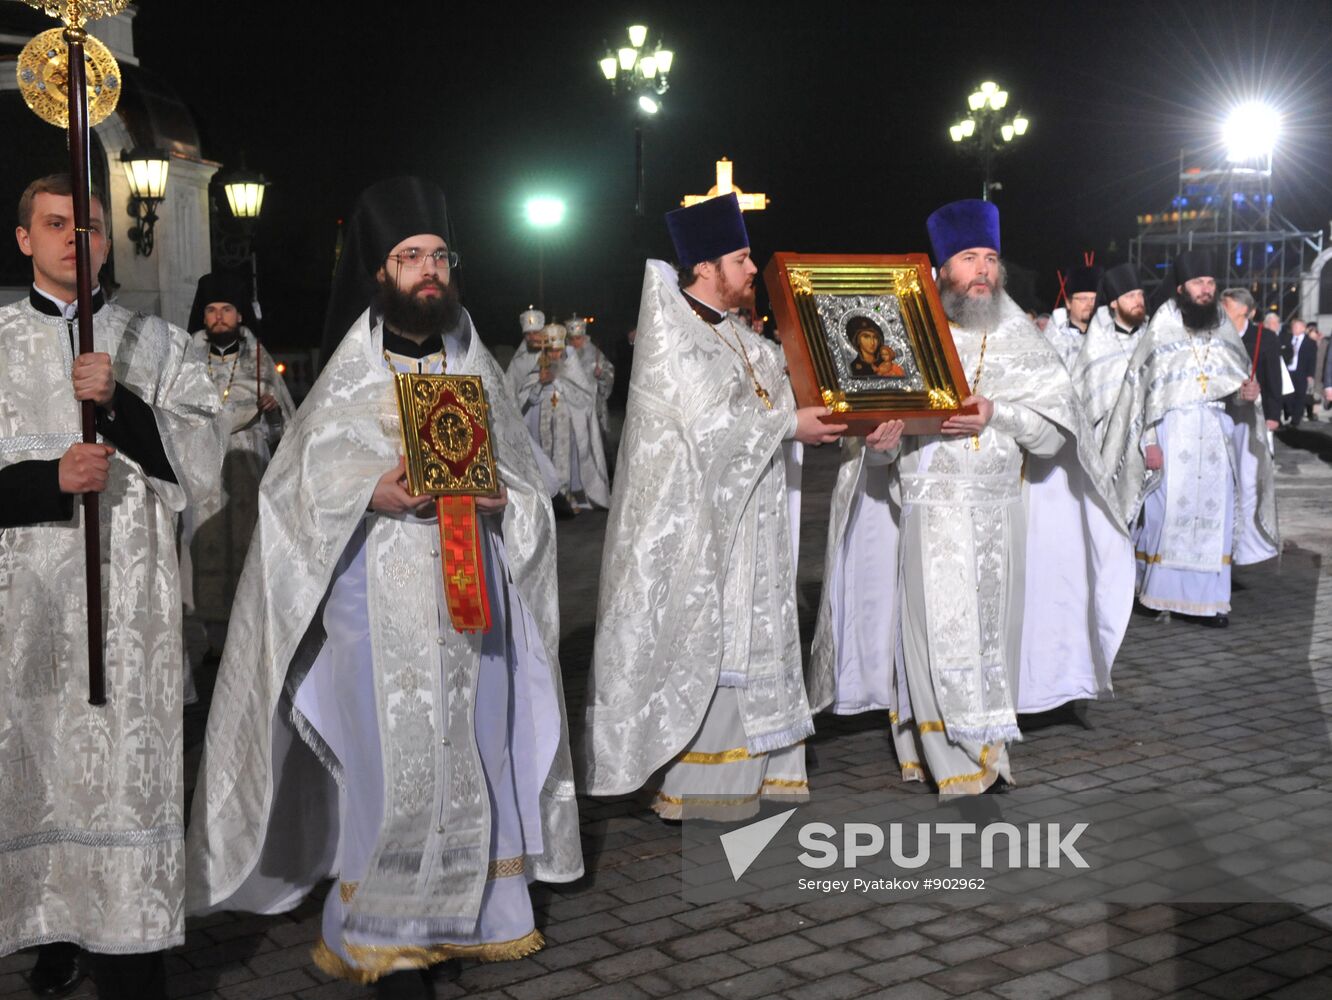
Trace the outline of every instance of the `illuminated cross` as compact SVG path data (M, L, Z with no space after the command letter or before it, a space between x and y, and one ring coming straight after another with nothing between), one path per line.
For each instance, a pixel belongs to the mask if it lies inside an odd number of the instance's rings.
M733 163L724 157L716 162L716 183L706 195L686 195L681 203L685 208L721 195L735 193L742 211L762 211L768 206L768 199L764 193L745 193L733 184Z

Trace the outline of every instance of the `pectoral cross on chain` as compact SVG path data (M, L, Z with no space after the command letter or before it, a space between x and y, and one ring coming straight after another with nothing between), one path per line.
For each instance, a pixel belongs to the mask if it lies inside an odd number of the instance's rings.
M1201 371L1196 377L1200 387L1201 393L1205 396L1207 395L1209 378L1207 374Z

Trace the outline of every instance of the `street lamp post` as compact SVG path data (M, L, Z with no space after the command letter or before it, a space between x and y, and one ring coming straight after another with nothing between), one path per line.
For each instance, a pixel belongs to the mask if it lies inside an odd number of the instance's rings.
M262 315L257 286L257 255L253 246L254 231L260 215L268 183L262 174L245 169L242 161L242 168L225 172L218 180L222 187L232 216L242 229L251 278L250 295L251 299L249 312L255 338L255 388L257 402L263 398L262 383L263 371L259 341L262 330Z
M1002 186L992 178L993 162L996 156L1010 148L1015 139L1026 134L1030 123L1020 110L1011 120L1003 121L1003 112L1008 103L1009 94L993 81L985 81L968 98L968 116L949 127L950 137L960 150L976 157L981 163L983 175L982 199L988 201L993 191Z
M649 51L647 47L648 27L641 24L628 26L627 31L630 44L613 50L608 46L598 64L614 95L623 93L635 102L635 214L641 218L645 213L644 196L644 122L660 110L661 104L659 98L667 92L674 58L674 51L663 47L660 39Z
M240 230L239 249L244 252L235 253L235 259L227 254L223 262L229 266L243 258L247 260L251 276L252 308L255 320L261 320L257 283L257 257L253 247L254 233L262 208L268 182L260 173L248 170L243 164L241 168L227 171L218 177L217 183L221 186L232 216Z
M529 198L524 205L524 214L527 222L536 231L538 255L538 302L543 309L546 305L544 297L544 242L546 232L560 225L565 217L566 203L558 197L542 195Z
M135 248L136 255L150 256L154 248L154 229L158 219L156 209L164 199L170 160L169 155L163 150L138 147L131 151L122 150L121 161L130 191L128 213L135 222L128 235Z

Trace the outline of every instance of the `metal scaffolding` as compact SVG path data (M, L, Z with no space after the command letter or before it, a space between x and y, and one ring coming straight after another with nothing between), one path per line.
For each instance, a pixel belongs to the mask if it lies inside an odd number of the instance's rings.
M1185 155L1181 150L1177 194L1166 211L1138 216L1139 234L1130 241L1129 257L1144 277L1150 295L1168 276L1168 266L1177 254L1188 249L1210 249L1217 257L1219 287L1248 287L1262 311L1277 311L1283 320L1297 312L1300 302L1300 279L1323 249L1323 232L1299 230L1275 209L1270 156L1260 168L1217 162L1208 167L1185 167Z

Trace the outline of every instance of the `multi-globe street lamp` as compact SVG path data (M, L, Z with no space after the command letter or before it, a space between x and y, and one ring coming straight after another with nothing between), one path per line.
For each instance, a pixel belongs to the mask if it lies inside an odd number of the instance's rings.
M959 149L979 159L984 174L982 199L988 201L993 190L999 189L1001 185L992 179L993 158L1009 148L1015 139L1026 134L1031 122L1019 111L1009 121L1004 121L1004 111L1008 104L1009 93L993 81L984 81L968 98L968 115L948 128L950 136Z
M668 91L675 54L658 40L650 49L647 44L648 30L646 25L636 24L627 28L629 44L613 50L608 46L598 64L614 95L624 94L633 100L636 111L634 132L635 138L635 214L644 216L644 165L643 132L644 119L655 115L661 108L660 97Z

